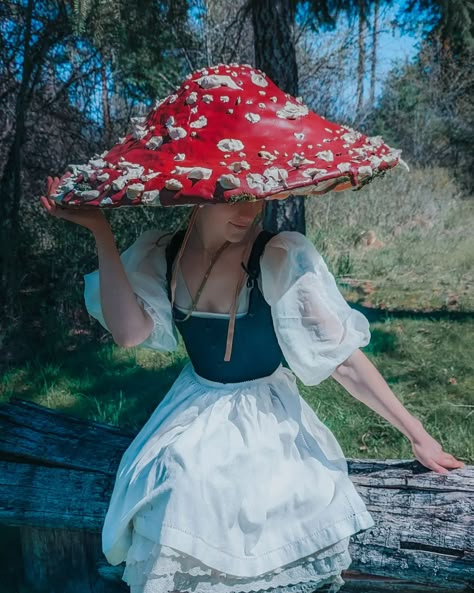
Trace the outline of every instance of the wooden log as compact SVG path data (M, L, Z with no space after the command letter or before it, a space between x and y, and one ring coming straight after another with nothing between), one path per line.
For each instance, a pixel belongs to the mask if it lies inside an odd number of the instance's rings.
M110 593L122 590L125 584L121 579L124 564L114 567L108 564L101 551L100 534L121 457L135 436L103 423L89 422L21 399L14 399L0 407L0 523L17 526L21 531L25 581L48 593ZM446 476L430 471L415 460L370 460L348 459L350 477L376 522L374 527L352 537L349 550L353 560L350 570L343 573L345 592L412 591L418 593L425 591L468 591L474 583L474 487L474 465L451 471Z

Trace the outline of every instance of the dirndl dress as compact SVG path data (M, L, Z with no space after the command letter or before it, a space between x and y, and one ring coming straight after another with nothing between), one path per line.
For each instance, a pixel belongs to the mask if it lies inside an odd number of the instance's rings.
M319 252L302 233L283 231L270 238L257 258L258 272L255 281L245 284L239 297L231 362L223 362L228 316L195 311L189 320L179 324L191 300L182 276L178 272L175 308L171 307L168 292L165 231L150 228L119 256L137 298L155 322L151 335L140 345L161 352L177 349L180 330L190 358L176 380L122 456L102 531L102 550L110 565L126 564L122 578L134 593L245 593L267 591L274 593L309 593L327 584L334 593L344 584L341 574L352 562L348 549L350 536L376 524L349 477L346 460L337 439L298 392L297 377L306 385L318 385L356 350L371 341L367 317L347 304ZM108 330L101 310L98 270L85 275L85 301L88 312Z

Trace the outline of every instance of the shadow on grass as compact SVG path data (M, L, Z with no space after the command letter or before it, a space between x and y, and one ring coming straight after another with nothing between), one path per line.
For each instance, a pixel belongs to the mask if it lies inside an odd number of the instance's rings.
M82 336L63 336L61 343L64 349L58 354L58 343L44 343L42 348L36 348L32 356L4 373L3 388L3 401L13 398L25 399L50 408L85 419L108 423L118 426L126 432L134 434L141 428L164 397L188 360L185 351L181 348L176 352L163 354L138 348L118 348L110 338L104 344ZM13 375L6 379L9 372Z

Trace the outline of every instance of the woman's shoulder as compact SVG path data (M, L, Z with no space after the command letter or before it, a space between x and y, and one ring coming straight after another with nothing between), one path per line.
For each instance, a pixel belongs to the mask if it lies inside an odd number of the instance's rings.
M280 231L270 238L267 244L264 255L265 263L272 268L274 266L279 267L283 264L300 267L305 267L319 263L323 260L321 255L311 240L305 235L298 231Z

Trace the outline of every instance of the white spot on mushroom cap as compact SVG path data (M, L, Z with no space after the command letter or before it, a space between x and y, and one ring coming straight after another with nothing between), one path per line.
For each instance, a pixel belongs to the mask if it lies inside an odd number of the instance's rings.
M162 99L156 99L155 102L153 109L154 110L156 110L163 104L167 97L166 97Z
M350 171L351 164L347 162L343 162L338 164L337 167L341 172L346 172Z
M158 172L149 172L148 174L144 175L141 176L140 179L145 182L146 182L156 177L162 173Z
M100 192L97 190L87 190L83 191L76 191L77 195L78 195L85 201L87 201L95 199L100 196Z
M247 113L246 115L245 113L245 118L252 123L256 123L260 121L261 118L260 115L253 113Z
M183 167L177 166L175 170L176 174L181 175L186 173L187 178L192 179L209 179L212 174L212 169L201 167Z
M159 191L157 190L151 190L143 193L141 197L141 201L146 204L152 203L158 201L159 201Z
M149 139L147 143L145 144L146 148L153 149L157 149L162 145L163 141L163 137L161 136L154 136Z
M88 164L92 166L92 167L99 168L107 167L107 162L101 158L99 159L91 159Z
M165 124L166 127L170 127L174 126L175 122L175 120L174 116L169 116Z
M174 157L173 161L174 160L177 161L181 161L185 160L185 154L183 153L177 153Z
M100 203L102 205L106 205L113 204L113 200L109 197L106 197L102 199Z
M308 110L307 106L303 105L295 104L287 101L283 109L277 111L277 116L281 118L288 119L295 119L299 117L305 116L308 114Z
M279 187L282 185L286 186L285 176L286 172L285 170L272 167L265 170L263 175L252 173L247 174L246 178L248 186L252 189L256 189L261 192L265 192L270 191Z
M126 192L127 198L135 199L140 193L144 191L145 188L143 184L139 183L135 183L128 186Z
M263 96L267 95L266 94L266 91L260 90L259 89L258 93Z
M240 179L231 174L224 174L220 176L218 180L221 185L224 189L233 189L239 187L240 187Z
M224 102L229 102L229 97L224 95L220 97L220 101L226 103Z
M186 104L191 105L197 102L197 93L194 91L192 91L188 96L185 101Z
M165 185L166 189L172 190L173 191L177 191L183 188L183 184L178 180L173 178L166 180Z
M169 127L169 134L172 139L175 140L181 139L187 135L187 133L185 129L181 127Z
M265 164L271 164L277 157L273 154L267 151L259 151L258 154L258 156L266 160Z
M214 75L209 75L198 78L195 82L205 89L217 88L221 86L226 86L233 89L240 90L240 87L234 82L230 76L213 74Z
M294 153L292 158L288 163L291 167L295 167L297 168L301 166L302 165L310 164L314 164L314 161L305 158L304 155L298 154L299 153Z
M230 107L227 111L228 114L233 114L234 110L231 108Z
M123 175L119 177L112 181L112 186L113 190L118 191L119 191L124 188L127 183L129 179L129 175Z
M199 111L198 110L197 106L194 107L190 109L190 113L195 114Z
M375 155L371 155L368 159L371 165L374 169L377 169L382 161L379 157Z
M205 116L201 116L196 120L194 121L189 124L191 128L202 128L206 126L207 124L207 119Z
M258 107L262 108L260 109L265 109L266 107L264 103L260 102L259 104L258 102Z
M379 135L380 136L377 136L367 137L367 141L372 145L378 147L382 145L384 141L383 142L383 137ZM359 134L358 138L360 138L361 134L359 133L357 134Z
M372 176L373 173L370 165L364 165L358 167L358 172L360 176Z
M222 139L217 143L217 147L224 152L234 152L244 149L244 144L240 140L236 139Z
M97 179L98 181L103 182L107 181L109 179L110 175L109 173L103 173L99 175L98 174Z
M303 140L305 136L304 133L299 133L295 132L294 134L295 138L299 140Z
M286 187L286 181L288 177L288 173L286 169L280 168L274 166L264 170L263 174L268 180L272 180L278 184L278 185L282 184Z
M251 79L254 84L261 87L265 87L268 86L268 81L261 75L255 72L251 72Z
M327 169L317 168L310 168L303 171L302 170L302 174L304 177L313 178L319 175L323 175L327 173Z
M137 140L141 140L143 137L147 135L148 132L145 128L138 126L132 130L132 137Z
M271 98L270 96L270 100L273 102L277 102L277 98L276 96L272 96Z
M247 170L251 168L248 162L244 160L240 161L235 161L232 163L228 165L229 169L237 173L243 170Z
M327 150L325 151L321 151L315 154L316 157L323 160L329 161L333 161L334 159L334 155L332 151L331 150Z
M247 99L246 102L246 104L253 104L253 100L251 99Z
M212 102L213 100L213 96L209 94L204 94L202 97L203 102L208 103Z
M118 142L122 144L125 143L126 139L126 136L122 137L119 137Z
M178 96L177 94L171 94L169 98L169 102L170 104L175 102L177 100Z

